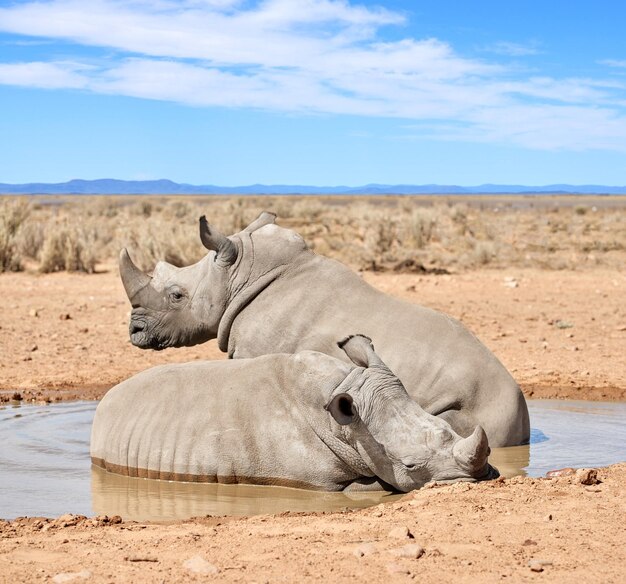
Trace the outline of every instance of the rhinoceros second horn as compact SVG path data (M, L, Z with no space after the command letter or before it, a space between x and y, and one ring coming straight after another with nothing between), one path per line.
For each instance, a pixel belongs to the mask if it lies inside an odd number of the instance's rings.
M228 266L234 264L237 258L237 248L234 243L215 228L209 225L204 214L199 221L200 236L202 243L208 250L216 252L216 261L224 266Z

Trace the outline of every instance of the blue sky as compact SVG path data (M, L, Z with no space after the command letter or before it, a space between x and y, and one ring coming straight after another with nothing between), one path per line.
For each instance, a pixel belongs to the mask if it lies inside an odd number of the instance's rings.
M78 0L0 1L0 182L62 182L73 178L168 179L196 184L241 185L256 183L275 184L359 185L368 183L461 184L500 183L538 185L554 183L625 185L626 177L626 3L619 0L553 2L433 1L266 0L261 2L233 0Z

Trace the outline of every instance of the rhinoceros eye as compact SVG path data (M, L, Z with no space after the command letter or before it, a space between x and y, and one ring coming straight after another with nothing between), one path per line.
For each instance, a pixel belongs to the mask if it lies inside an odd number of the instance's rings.
M170 300L174 302L178 302L182 300L183 299L185 295L183 291L179 289L172 289L174 290L170 290L169 295Z

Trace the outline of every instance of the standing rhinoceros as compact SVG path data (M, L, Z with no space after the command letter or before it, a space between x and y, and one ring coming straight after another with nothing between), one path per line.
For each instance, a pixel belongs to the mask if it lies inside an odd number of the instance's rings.
M427 414L408 395L401 383L374 352L370 339L357 334L339 343L356 367L328 355L310 351L293 354L276 354L234 361L209 361L159 366L143 372L119 384L105 395L96 411L91 435L91 456L93 463L113 472L142 477L190 481L280 485L334 491L390 487L404 492L421 487L428 481L476 480L497 477L497 471L487 463L489 449L486 435L479 426L470 437L460 438L444 420Z
M209 253L196 264L181 269L159 261L152 276L146 275L133 264L125 249L120 255L120 274L132 306L130 333L133 344L142 348L158 349L193 345L217 337L219 348L233 358L245 358L278 352L294 353L307 348L346 359L334 341L358 329L373 339L381 356L397 374L410 394L427 412L447 420L460 435L468 436L477 424L484 428L493 447L523 444L529 441L529 418L525 400L517 384L496 357L458 321L439 312L391 297L371 287L349 268L334 260L314 254L297 233L274 224L275 214L263 213L256 221L239 233L227 238L209 225L203 216L200 220L200 237Z

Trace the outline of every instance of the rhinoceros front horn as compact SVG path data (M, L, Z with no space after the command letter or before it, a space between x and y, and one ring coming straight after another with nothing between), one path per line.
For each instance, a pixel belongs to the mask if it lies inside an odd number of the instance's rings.
M132 301L133 297L150 283L151 279L148 275L141 271L132 261L125 247L120 253L119 264L120 275L126 292L129 299Z
M482 427L477 426L472 434L468 438L463 438L456 443L453 448L453 454L456 460L464 467L473 471L477 471L483 468L490 453L487 436Z

